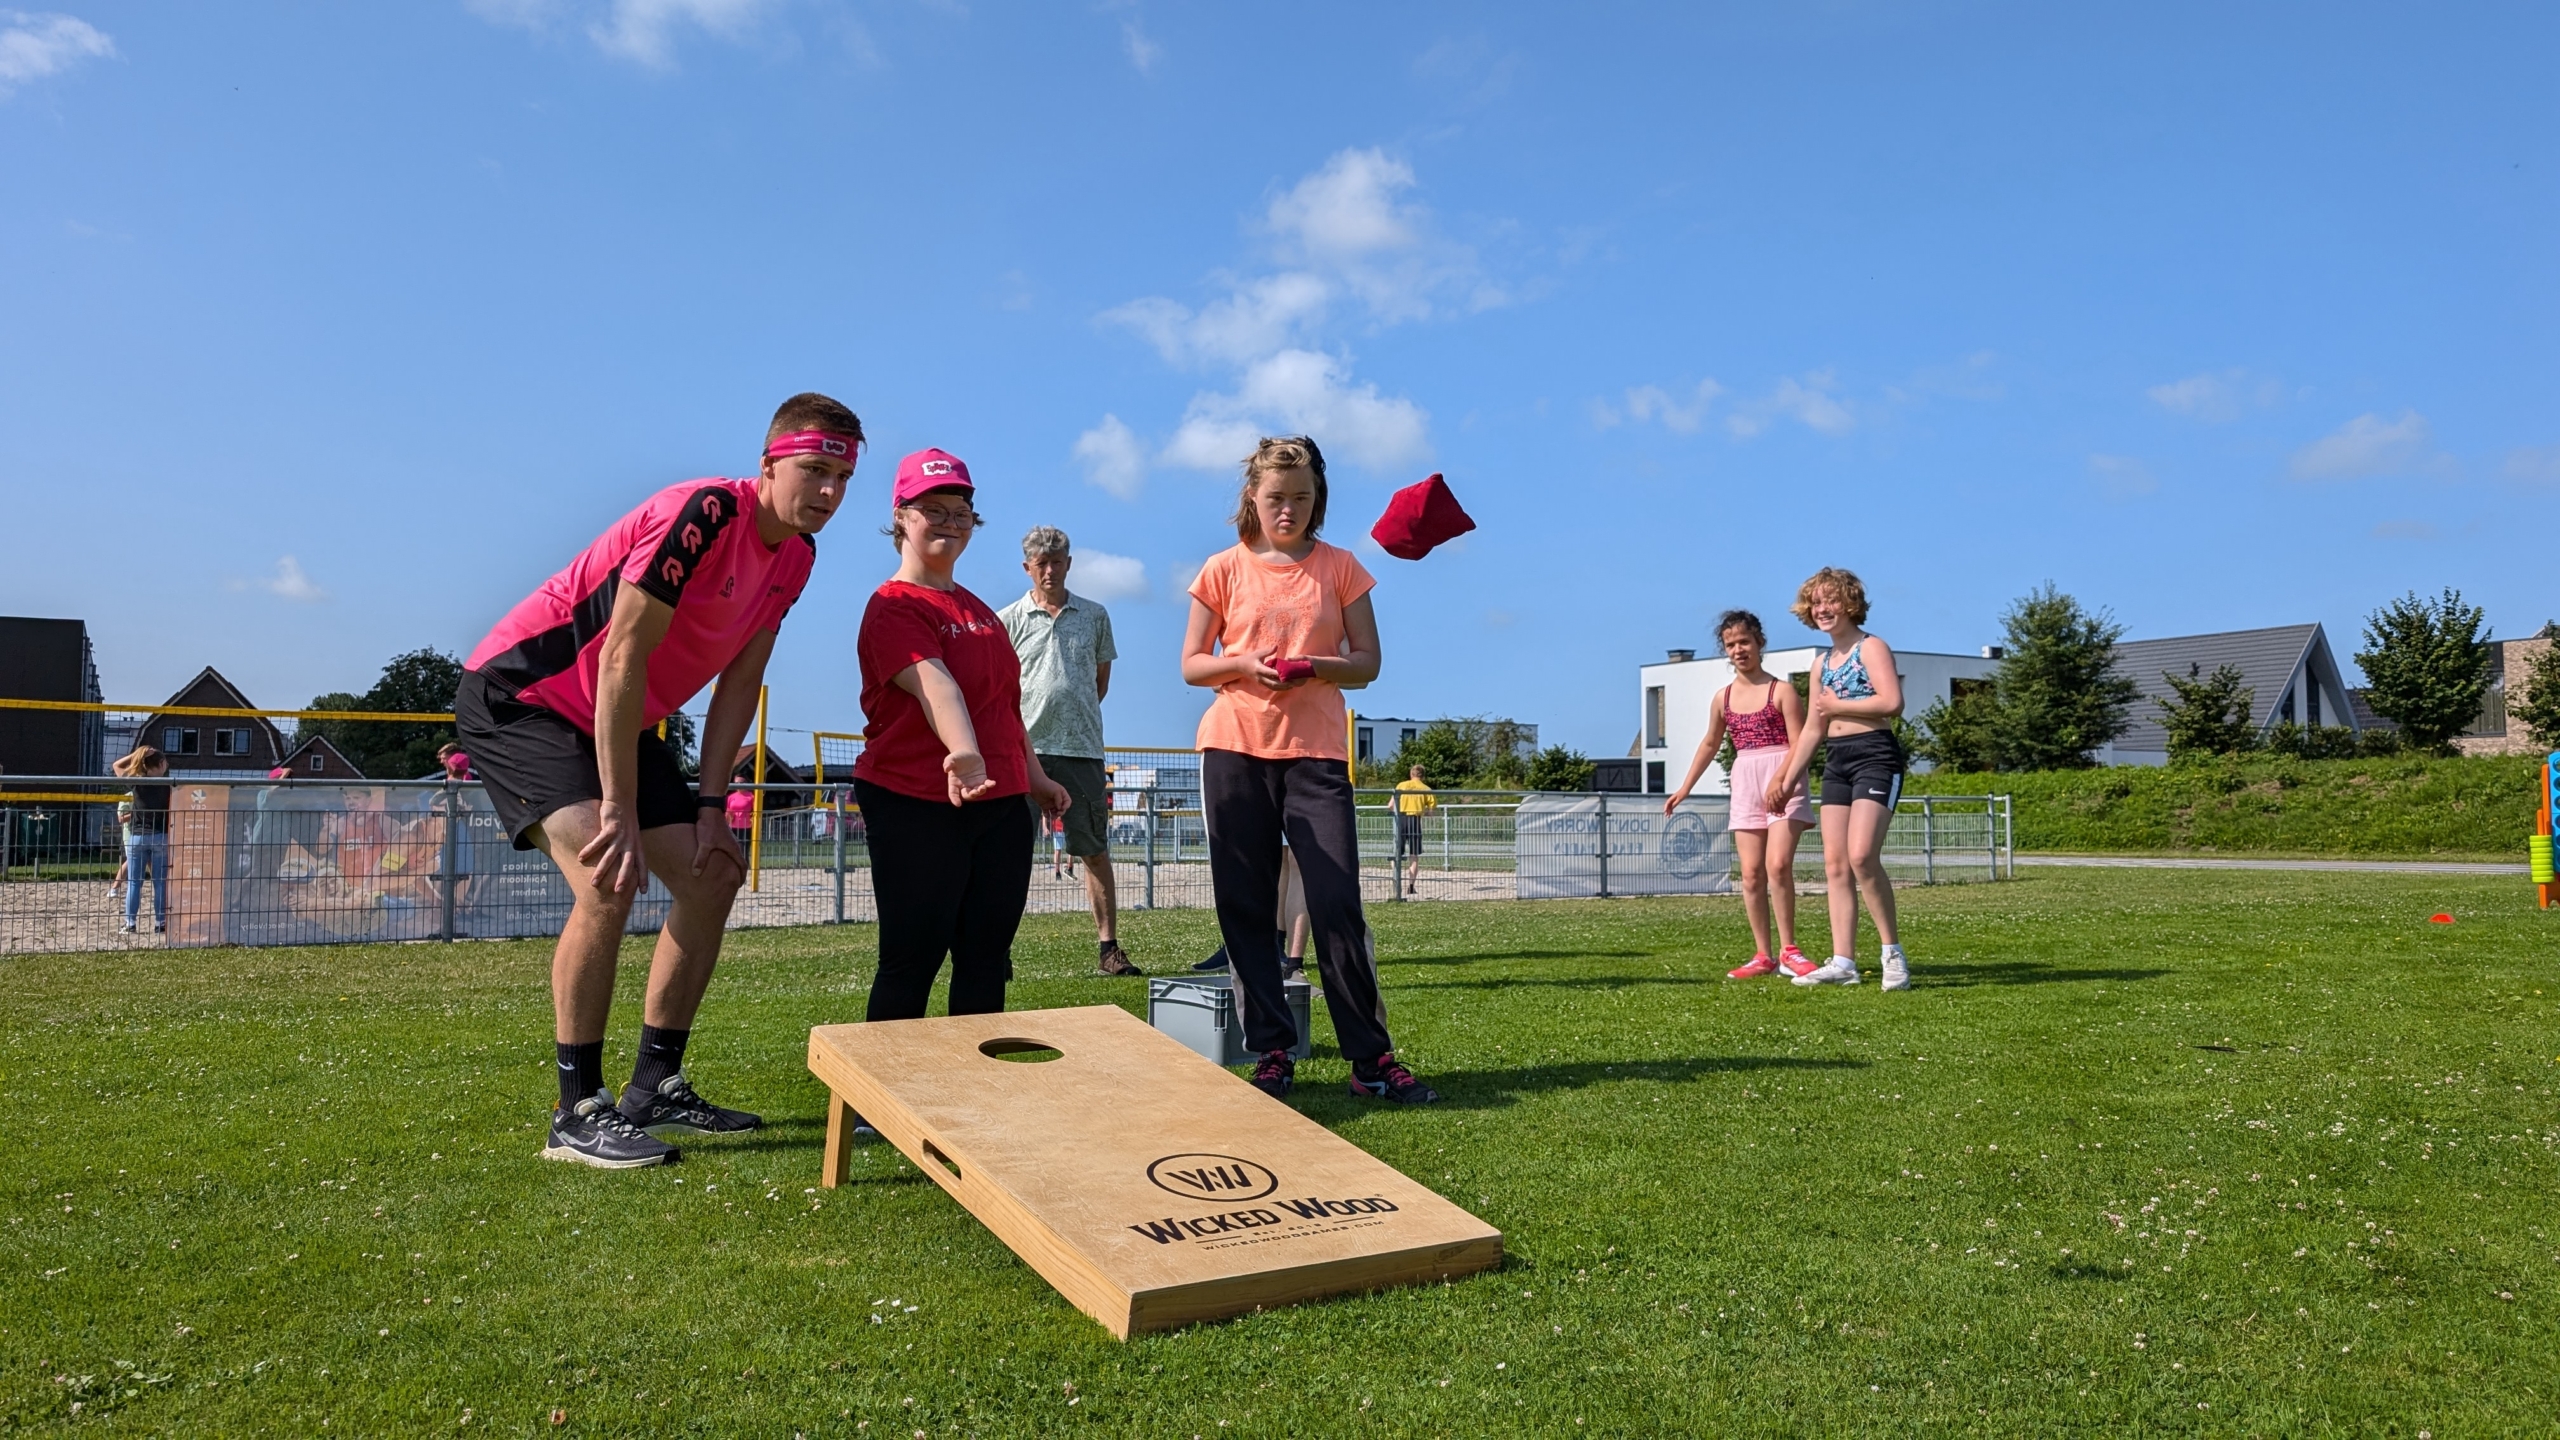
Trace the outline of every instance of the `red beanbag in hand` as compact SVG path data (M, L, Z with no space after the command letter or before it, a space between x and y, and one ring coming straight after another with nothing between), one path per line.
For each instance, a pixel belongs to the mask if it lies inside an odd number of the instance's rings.
M1396 492L1383 516L1372 528L1372 536L1391 556L1418 561L1439 545L1477 528L1475 522L1467 515L1438 472L1423 481Z
M1311 678L1315 674L1312 660L1305 657L1284 657L1273 661L1272 668L1283 683Z

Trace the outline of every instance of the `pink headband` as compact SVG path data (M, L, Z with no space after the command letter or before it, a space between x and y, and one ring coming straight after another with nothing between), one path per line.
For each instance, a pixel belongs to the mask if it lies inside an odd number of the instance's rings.
M766 445L764 458L778 458L802 454L820 454L844 458L850 464L858 463L859 439L839 434L815 430L803 430L776 436Z

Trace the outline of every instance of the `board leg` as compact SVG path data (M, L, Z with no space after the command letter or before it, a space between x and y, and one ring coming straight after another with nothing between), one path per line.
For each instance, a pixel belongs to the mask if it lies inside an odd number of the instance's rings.
M828 1103L828 1121L821 1179L822 1186L833 1189L841 1186L848 1174L855 1111L843 1098L831 1091Z

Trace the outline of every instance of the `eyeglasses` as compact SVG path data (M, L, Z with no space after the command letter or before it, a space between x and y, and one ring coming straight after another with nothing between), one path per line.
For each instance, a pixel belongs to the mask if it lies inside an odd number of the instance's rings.
M907 507L935 527L970 529L978 522L974 511L969 509L947 510L937 506L912 505Z

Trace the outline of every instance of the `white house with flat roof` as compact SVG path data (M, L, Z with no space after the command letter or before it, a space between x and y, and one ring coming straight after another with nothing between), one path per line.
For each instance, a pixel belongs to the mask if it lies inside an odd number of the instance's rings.
M1706 732L1712 698L1733 680L1733 665L1720 655L1701 657L1691 650L1674 648L1665 659L1639 668L1640 711L1637 756L1642 760L1645 793L1664 794L1678 784ZM1998 666L1998 647L1988 647L1979 655L1961 655L1899 650L1894 652L1905 698L1904 719L1914 720L1933 703L1949 699L1959 686L1987 681ZM1768 672L1782 678L1818 672L1825 646L1766 651L1762 664ZM1694 792L1705 796L1731 793L1724 767L1711 761Z

